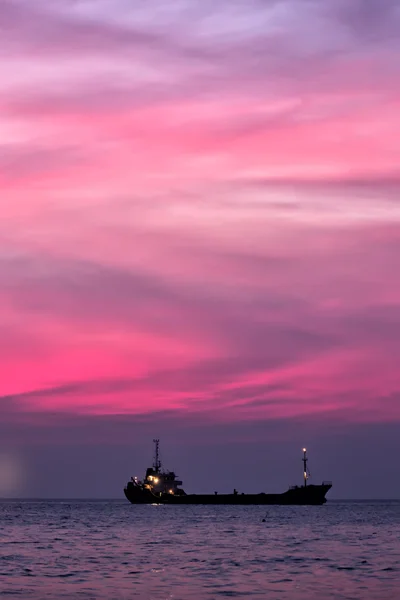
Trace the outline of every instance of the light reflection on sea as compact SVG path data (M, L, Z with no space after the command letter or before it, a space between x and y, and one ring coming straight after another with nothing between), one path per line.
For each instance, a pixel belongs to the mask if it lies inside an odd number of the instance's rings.
M323 507L260 507L132 506L128 502L26 501L1 501L0 509L0 597L39 600L47 598L186 600L230 597L239 598L279 598L283 600L337 599L392 600L399 598L398 583L400 579L400 502L343 503L329 502Z

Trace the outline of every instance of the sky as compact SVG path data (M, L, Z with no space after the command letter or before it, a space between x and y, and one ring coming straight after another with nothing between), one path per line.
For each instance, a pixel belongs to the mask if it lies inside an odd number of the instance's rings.
M159 437L165 466L178 472L187 491L284 491L289 484L302 482L301 447L308 446L312 483L333 479L332 498L399 498L400 404L400 141L400 8L397 0L146 0L0 0L0 495L18 497L123 497L123 486L132 475L141 476L152 459L152 438Z

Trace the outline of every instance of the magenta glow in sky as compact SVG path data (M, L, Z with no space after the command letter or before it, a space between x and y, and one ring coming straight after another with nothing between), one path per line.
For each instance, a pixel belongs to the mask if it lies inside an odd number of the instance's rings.
M253 439L251 423L286 423L280 442L289 443L299 421L313 424L301 446L333 423L348 432L376 426L383 441L386 429L400 422L398 357L400 353L400 207L399 200L400 126L399 12L398 1L325 0L146 1L0 0L0 299L1 363L0 398L7 452L24 444L56 446L66 421L85 425L85 443L105 443L95 424L108 416L107 445L120 441L120 416L157 423L158 431L147 431L146 444L175 418L181 433L202 422L209 440L215 440L214 428L224 426L230 444ZM77 431L73 427L64 448L75 446Z

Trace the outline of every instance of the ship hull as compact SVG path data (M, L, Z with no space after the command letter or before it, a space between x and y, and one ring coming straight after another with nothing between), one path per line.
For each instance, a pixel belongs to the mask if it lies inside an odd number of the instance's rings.
M180 505L323 505L326 501L325 497L331 486L329 483L320 485L313 485L291 488L285 492L280 494L268 494L264 493L254 494L193 494L177 495L165 494L157 495L136 486L127 486L124 490L126 498L133 504L157 504Z

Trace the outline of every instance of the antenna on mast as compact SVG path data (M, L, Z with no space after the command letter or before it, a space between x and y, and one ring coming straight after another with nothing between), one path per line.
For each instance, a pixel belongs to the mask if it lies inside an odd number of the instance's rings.
M153 441L155 445L155 451L153 467L155 472L158 473L160 472L161 466L161 462L159 458L159 439L153 439Z

